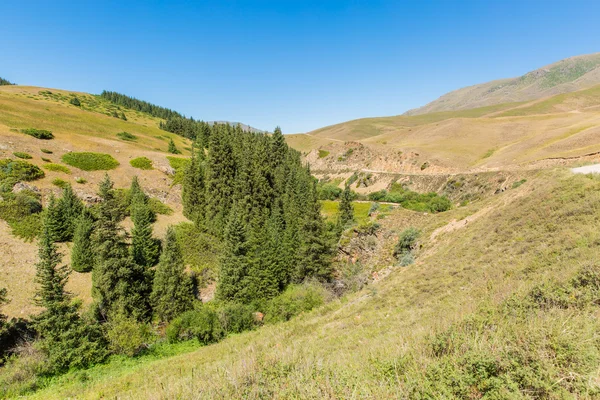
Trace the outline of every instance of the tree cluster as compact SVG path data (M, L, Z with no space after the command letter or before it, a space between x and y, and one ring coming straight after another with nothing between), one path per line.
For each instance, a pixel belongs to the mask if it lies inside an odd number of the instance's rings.
M175 117L184 117L177 112L170 109L152 104L148 102L136 99L136 98L115 92L109 91L103 91L99 96L114 104L149 114L155 117L160 118L167 119Z
M0 77L0 86L5 85L15 85L15 83L13 83L7 80Z
M210 128L207 141L197 140L197 148L184 175L183 196L184 214L202 230L224 240L224 249L221 259L217 294L220 299L245 303L273 298L292 282L300 282L307 278L331 279L331 249L316 192L316 181L311 175L309 167L302 164L299 153L288 147L280 129L276 128L273 135L245 132L238 126L216 124Z

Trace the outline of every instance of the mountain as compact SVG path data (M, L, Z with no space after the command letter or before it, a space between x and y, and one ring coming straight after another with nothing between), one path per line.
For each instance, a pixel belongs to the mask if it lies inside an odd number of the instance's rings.
M417 115L443 111L452 111L469 109L511 102L527 101L587 88L600 83L600 53L596 53L568 58L532 71L520 77L496 80L459 89L448 93L422 107L407 111L404 115Z

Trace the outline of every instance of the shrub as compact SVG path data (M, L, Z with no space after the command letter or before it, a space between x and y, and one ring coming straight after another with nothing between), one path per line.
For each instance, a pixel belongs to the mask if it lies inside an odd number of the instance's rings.
M68 182L63 180L59 178L57 178L52 181L52 184L60 188L64 188L70 184Z
M42 148L39 150L43 153L48 154L52 154L54 153L50 150L43 148Z
M138 137L130 133L126 132L121 132L116 134L117 137L125 141L135 141L139 138Z
M81 105L81 104L78 98L77 97L73 97L70 101L70 105L71 104L75 106L80 107Z
M411 227L402 232L396 245L394 251L394 255L397 259L401 259L405 254L411 252L415 249L417 244L417 240L421 233L417 228Z
M522 185L523 184L527 181L526 179L522 179L522 180L514 182L512 185L512 188L515 189Z
M13 195L12 193L5 195L4 201L0 202L0 218L6 221L11 228L13 235L20 237L26 240L31 240L38 235L41 224L41 216L42 206L36 195L31 192L26 191L22 191Z
M218 308L217 314L218 313L220 323L226 333L240 333L244 331L255 329L257 322L254 316L253 309L249 306L236 303L227 303Z
M203 307L198 310L187 311L170 323L167 329L167 338L170 343L174 343L183 340L195 338L202 344L209 344L218 341L225 335L219 319L217 313L207 307Z
M27 128L29 129L22 129L21 132L28 135L32 136L38 139L46 140L50 140L54 138L54 136L51 131L39 129L31 128Z
M382 201L385 199L389 201L390 200L386 199L388 195L388 192L385 190L381 190L379 191L370 193L369 195L368 193L368 199L371 201Z
M43 171L38 167L25 161L6 159L0 161L0 182L10 178L16 183L18 181L31 181L43 178L45 175Z
M424 162L420 167L421 170L424 170L429 167L429 162Z
M149 170L153 169L152 162L151 160L146 157L140 157L130 160L130 164L132 167L144 170Z
M379 203L374 202L372 203L371 204L368 212L368 216L370 216L375 213L375 212L379 210L380 206Z
M66 174L71 174L71 170L67 167L63 165L53 163L50 163L43 165L43 168L50 171L57 172L62 172Z
M152 336L149 326L146 324L137 322L135 319L126 317L120 315L113 318L108 324L108 328L105 333L109 343L109 350L113 353L126 355L131 357L138 354L148 346L148 342L151 340Z
M83 184L87 183L87 180L85 178L77 177L75 178L75 182L79 184Z
M312 282L296 285L291 285L281 294L271 300L267 306L265 314L265 322L271 323L290 320L293 317L303 312L307 312L324 304L328 293L319 283Z
M319 158L323 158L327 157L330 153L329 151L323 150L319 150Z
M118 161L108 154L88 152L71 152L62 156L62 161L69 165L86 171L109 170L113 169L120 165Z
M48 158L42 157L41 156L42 161L50 163L52 162L52 160Z
M156 214L165 215L172 215L173 211L170 207L159 200L152 197L148 199L148 205L151 211Z
M34 158L29 154L24 152L13 152L13 155L18 158L25 159L30 159Z
M342 189L333 184L325 183L327 184L319 184L317 188L317 195L319 200L335 200L339 198L342 192Z

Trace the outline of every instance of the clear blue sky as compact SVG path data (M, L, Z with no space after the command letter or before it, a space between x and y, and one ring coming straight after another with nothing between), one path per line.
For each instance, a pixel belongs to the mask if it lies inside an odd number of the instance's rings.
M498 78L516 76L566 57L600 51L600 1L507 0L503 1L315 1L309 0L287 1L45 1L8 0L2 3L0 21L0 76L23 84L99 93L104 89L116 91L171 108L199 119L240 121L265 130L280 125L286 133L302 132L360 117L395 115L424 104L453 89Z

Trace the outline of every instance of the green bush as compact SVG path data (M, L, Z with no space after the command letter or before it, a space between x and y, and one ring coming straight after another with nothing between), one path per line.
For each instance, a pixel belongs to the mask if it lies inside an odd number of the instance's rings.
M29 129L22 129L21 132L39 139L46 140L50 140L54 138L54 136L51 131L39 129L31 128L27 128Z
M81 105L81 103L77 97L73 97L70 101L70 104L75 106L80 107Z
M43 148L42 148L39 150L43 153L48 154L52 154L54 153L50 150Z
M368 213L368 216L370 216L375 213L375 212L379 210L380 206L380 204L376 202L372 202L374 203L371 203Z
M255 329L257 322L254 316L253 309L249 306L236 303L227 303L218 308L218 314L220 323L226 333L240 333L244 331Z
M114 169L121 164L109 154L86 152L70 152L62 156L62 161L69 165L86 171L109 170Z
M217 313L207 307L203 307L198 310L187 311L170 323L166 331L168 342L173 343L183 340L195 338L202 344L209 344L219 341L224 335L224 331L221 325Z
M37 195L31 192L25 190L15 194L9 192L3 195L4 201L0 202L0 218L6 221L11 228L13 235L20 237L26 240L31 240L38 235L41 224L41 219L42 205L39 200Z
M62 172L66 174L71 174L71 170L67 167L63 165L53 163L43 164L43 168L50 171L57 172Z
M317 195L319 200L334 200L338 199L342 192L342 189L333 184L328 183L322 184L319 183L317 186Z
M147 324L141 323L132 318L128 318L120 315L111 319L106 330L106 337L109 343L109 350L114 354L123 354L131 357L138 354L147 347L149 342L152 338L152 334L150 328Z
M166 215L172 215L173 211L170 207L159 200L155 198L151 197L148 200L148 205L151 211L155 213L155 214Z
M48 158L42 157L41 156L42 161L50 163L52 162L52 160Z
M13 184L19 181L31 181L43 178L45 175L43 171L38 167L25 161L5 159L0 161L0 181L4 181L8 179L14 182Z
M186 169L190 162L190 159L186 158L167 156L170 166L175 170L175 174L173 178L173 184L182 183L183 181L183 176Z
M34 158L29 154L24 152L13 152L13 155L18 158L25 159L30 159Z
M20 238L26 241L33 241L39 234L41 230L42 224L42 216L41 212L36 214L32 214L13 221L9 222L9 226L11 227L11 233L15 236Z
M79 184L83 184L87 183L87 180L85 178L77 177L75 178L75 182Z
M59 178L57 178L52 181L52 184L60 188L64 188L70 184L68 182L63 180Z
M514 182L512 185L512 188L515 189L519 187L527 181L526 179L522 179L522 180Z
M144 170L149 170L153 169L152 162L151 160L146 157L140 157L130 160L130 164L132 167Z
M125 141L135 141L139 138L138 137L130 133L126 132L121 132L116 134L117 137Z
M395 258L400 259L408 253L410 253L416 248L417 244L417 240L421 233L417 228L411 227L402 232L396 245L393 253Z
M325 150L319 150L319 158L323 158L327 157L330 153L329 151Z
M296 285L291 285L280 295L270 300L266 308L264 320L269 323L287 321L303 312L307 312L324 304L328 295L327 291L318 283L313 282Z

